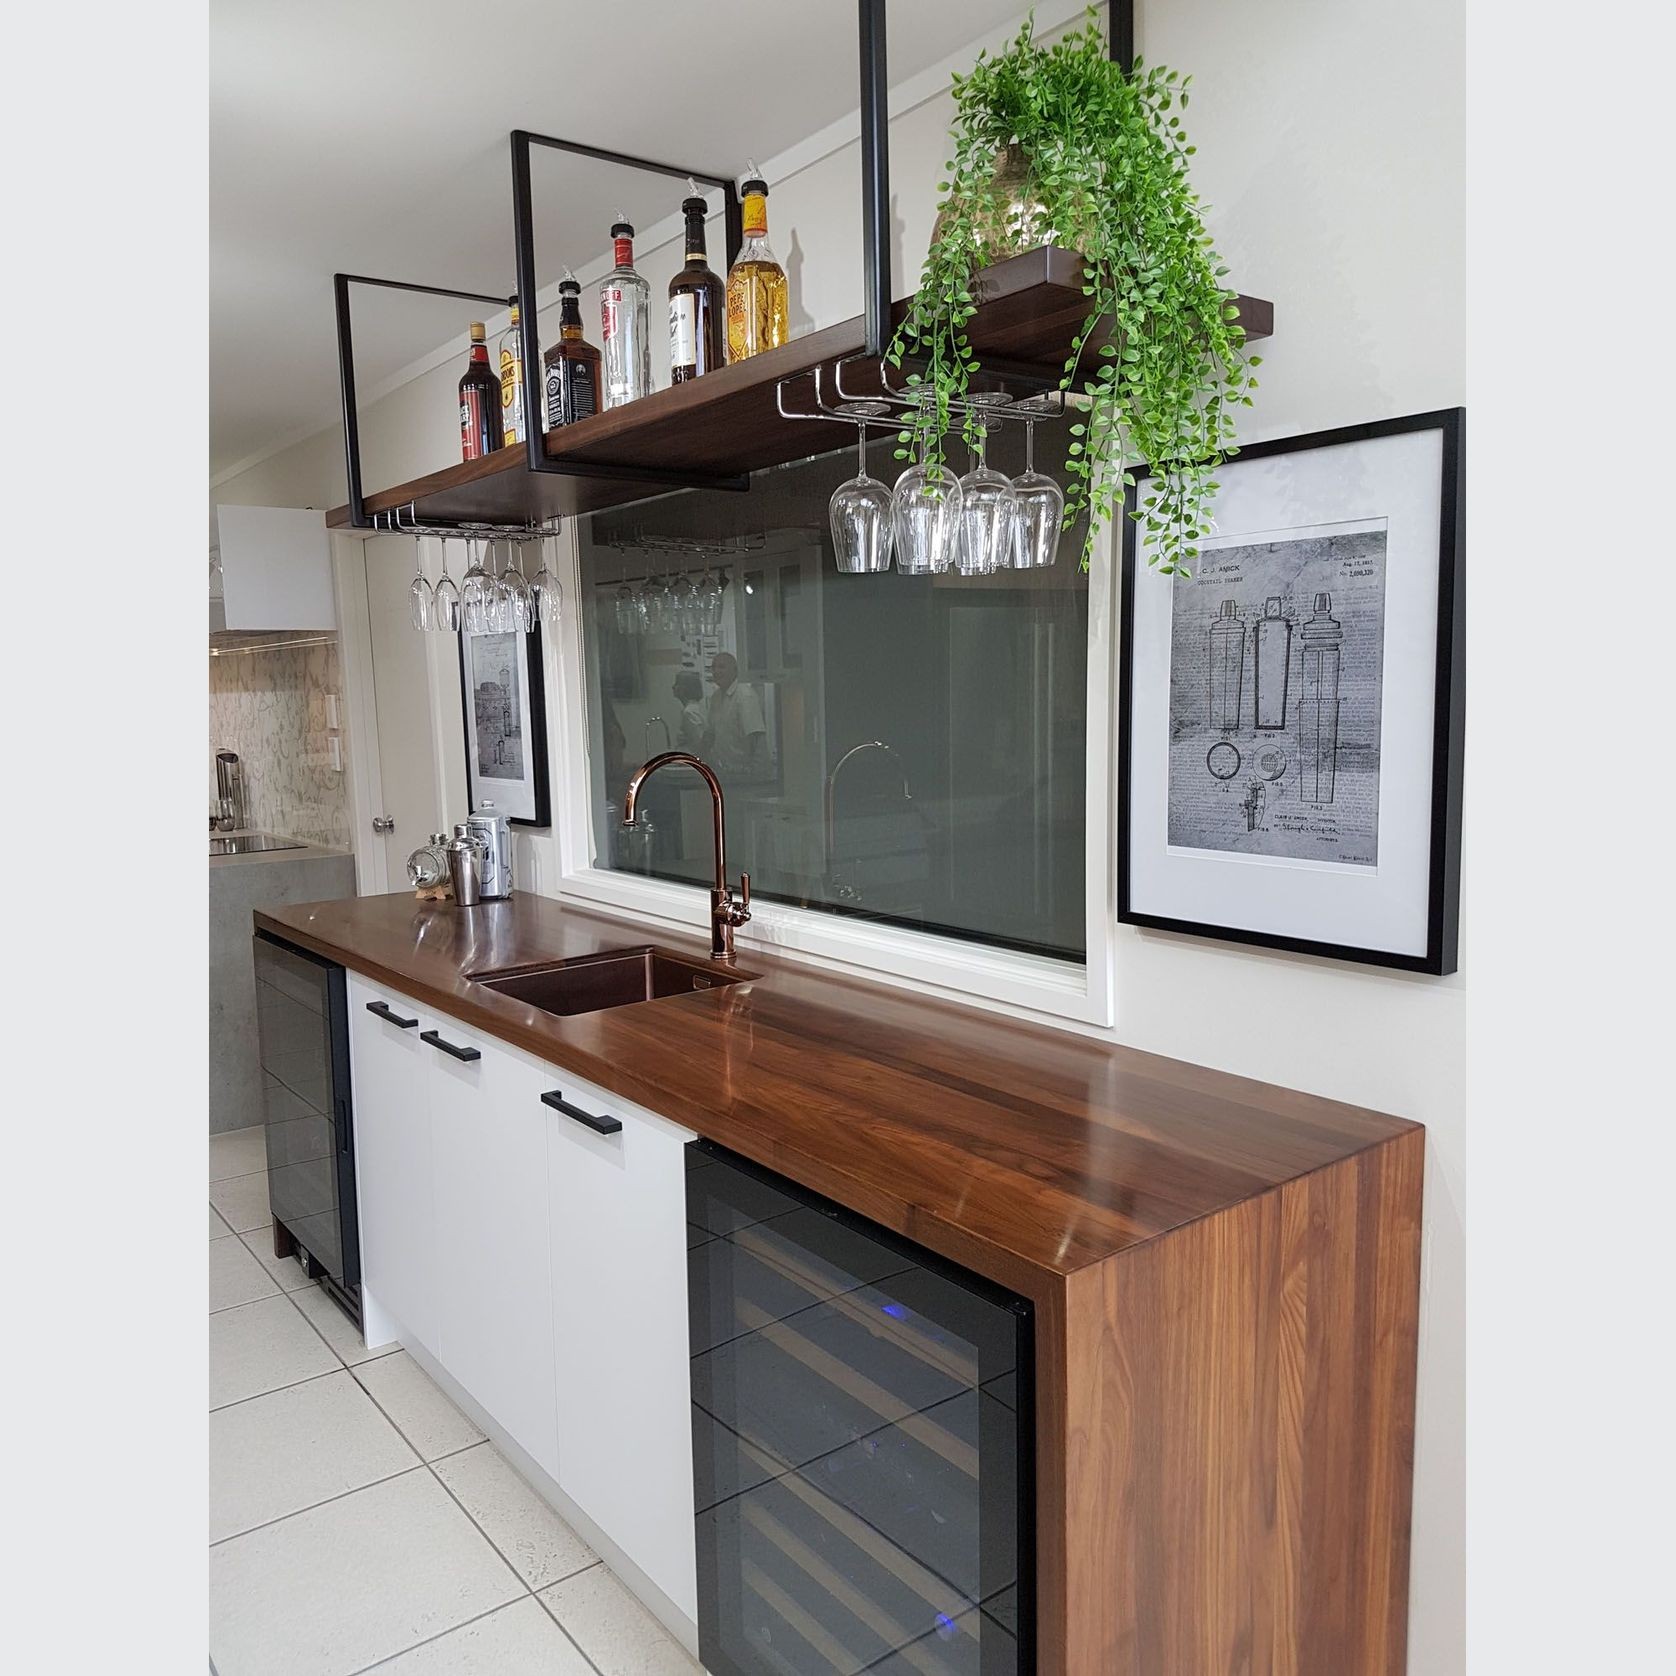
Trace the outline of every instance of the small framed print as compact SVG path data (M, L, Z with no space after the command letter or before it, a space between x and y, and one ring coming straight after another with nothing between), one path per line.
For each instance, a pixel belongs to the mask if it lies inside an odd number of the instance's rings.
M1451 409L1247 446L1217 471L1214 526L1188 576L1164 577L1147 566L1145 530L1125 520L1121 636L1123 688L1118 767L1119 922L1439 975L1456 970L1464 707L1464 409Z
M528 634L514 631L462 632L459 636L469 808L474 811L489 803L516 824L549 827L550 809L540 622Z

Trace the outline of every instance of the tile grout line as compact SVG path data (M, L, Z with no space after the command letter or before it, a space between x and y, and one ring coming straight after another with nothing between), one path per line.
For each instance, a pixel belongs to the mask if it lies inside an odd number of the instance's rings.
M398 1478L421 1470L426 1463L420 1462L327 1497L306 1507L298 1508L208 1543L210 1551L260 1531L282 1524L289 1520L375 1487L392 1482Z
M227 1412L234 1408L286 1391L299 1389L308 1384L335 1377L338 1373L350 1371L340 1366L322 1373L311 1375L209 1408L208 1413L213 1415ZM270 1300L257 1300L263 1303Z
M543 1599L540 1592L534 1592L533 1597L570 1643L574 1647L589 1669L595 1672L597 1676L604 1676L600 1666L596 1664L581 1646L579 1642L562 1621L553 1607ZM604 1565L603 1560L596 1560L596 1565ZM548 1587L557 1587L556 1583ZM593 1569L592 1566L584 1569Z
M408 1654L459 1630L481 1622L497 1613L519 1604L522 1599L530 1598L527 1594L518 1599L500 1604L411 1645L380 1657L371 1664L360 1667L348 1676L373 1676L379 1669Z

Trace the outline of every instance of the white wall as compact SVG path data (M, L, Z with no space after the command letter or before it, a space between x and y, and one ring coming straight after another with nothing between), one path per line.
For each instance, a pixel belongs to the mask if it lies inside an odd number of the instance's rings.
M1453 0L1420 0L1398 9L1377 0L1272 0L1260 8L1210 0L1142 0L1139 33L1142 55L1195 75L1190 127L1212 227L1242 289L1274 300L1278 316L1247 438L1288 434L1464 402L1463 113L1462 18ZM1399 975L1115 926L1117 1041L1421 1120L1429 1130L1419 1411L1416 1456L1410 1670L1430 1676L1464 1671L1464 982ZM794 325L809 330L860 311L858 169L855 148L828 136L767 167L773 243L792 274ZM453 360L370 408L362 420L368 484L414 476L454 457ZM945 92L892 100L897 294L911 286L931 227L935 173L951 106ZM333 430L212 489L212 498L318 505L342 498L340 441ZM556 855L539 839L529 846L525 874L542 887L557 876ZM657 293L677 254L642 243L639 258ZM1073 7L1041 5L1039 20L1069 17Z

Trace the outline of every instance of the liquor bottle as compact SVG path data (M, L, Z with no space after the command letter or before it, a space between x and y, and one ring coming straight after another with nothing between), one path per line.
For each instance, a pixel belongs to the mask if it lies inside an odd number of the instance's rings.
M649 284L633 267L633 226L619 218L612 226L616 267L600 282L605 408L616 408L651 392L651 355L649 325Z
M708 267L705 237L706 202L695 194L684 199L681 206L685 220L685 265L669 282L669 316L671 383L684 382L724 365L725 299L723 281Z
M1220 612L1208 631L1209 671L1209 697L1211 725L1222 733L1237 731L1240 716L1244 649L1244 629L1237 616L1237 601L1225 598L1220 604Z
M1302 684L1299 715L1301 795L1307 800L1330 803L1335 800L1340 675L1343 635L1342 625L1331 617L1331 593L1319 592L1314 595L1314 614L1301 626L1302 657L1301 662Z
M568 272L559 285L561 309L559 339L544 354L545 409L548 432L599 412L601 352L584 340L580 308L580 283Z
M1259 730L1274 731L1285 728L1288 705L1289 660L1292 625L1282 613L1282 598L1268 597L1264 614L1253 629L1254 650L1255 726Z
M767 242L766 183L754 170L743 183L743 241L737 258L730 267L726 287L728 360L736 362L785 343L789 335L788 291L785 271L775 258Z
M520 313L518 304L510 299L510 323L498 341L501 414L503 446L522 445L526 434Z
M496 451L502 446L502 431L499 381L490 366L483 323L473 322L470 326L470 356L466 371L459 382L459 411L463 460L470 461Z

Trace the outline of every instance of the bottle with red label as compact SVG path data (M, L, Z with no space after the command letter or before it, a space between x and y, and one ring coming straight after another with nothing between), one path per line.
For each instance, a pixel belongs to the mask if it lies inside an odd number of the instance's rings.
M468 462L496 451L502 446L503 432L500 379L490 365L483 322L472 322L470 328L470 356L467 368L458 385L462 458Z
M607 409L619 407L651 392L650 286L633 266L633 226L620 217L611 228L615 255L615 268L599 283L602 328L604 404Z

